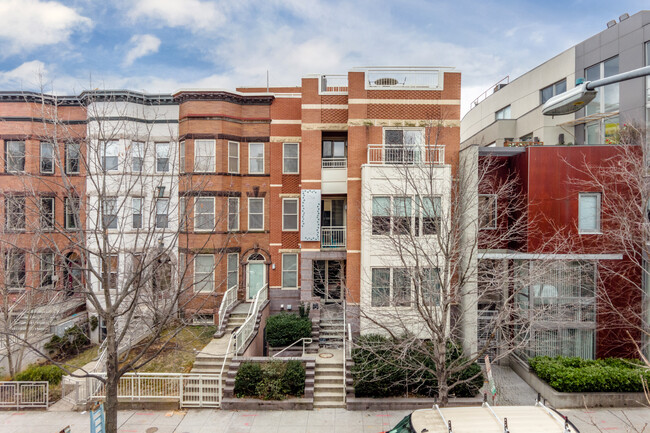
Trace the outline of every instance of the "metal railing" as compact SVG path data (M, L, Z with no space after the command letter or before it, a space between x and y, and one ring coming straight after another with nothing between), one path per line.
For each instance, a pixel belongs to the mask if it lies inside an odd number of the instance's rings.
M320 75L319 80L319 94L347 94L348 90L348 75L343 75L328 74L326 75Z
M223 324L227 310L237 301L237 284L231 287L224 293L219 310L219 325L217 329L220 330Z
M323 157L322 160L322 168L347 168L347 158L333 158Z
M490 87L475 99L471 104L471 109L478 105L481 101L485 99L492 94L499 90L506 85L509 84L509 75L508 75Z
M341 227L321 226L321 248L331 248L346 247L346 227Z
M439 87L440 69L422 68L369 68L366 73L367 85L367 89L407 88L426 89L436 89Z
M234 352L238 354L243 348L245 344L254 331L258 313L263 303L268 297L268 284L259 290L255 297L253 302L249 308L248 316L245 321L235 334L235 348Z
M504 147L521 147L536 146L540 146L544 145L544 143L540 141L504 141Z
M15 409L39 407L47 408L49 404L49 383L46 381L2 381L0 384L0 408L10 408Z
M305 353L306 345L308 345L312 343L312 338L306 338L306 337L298 340L291 344L272 356L273 358L277 357L282 353L292 347L301 342L302 342L302 355L300 356L304 357Z
M368 164L397 165L441 164L445 162L445 145L420 145L368 144L367 159Z

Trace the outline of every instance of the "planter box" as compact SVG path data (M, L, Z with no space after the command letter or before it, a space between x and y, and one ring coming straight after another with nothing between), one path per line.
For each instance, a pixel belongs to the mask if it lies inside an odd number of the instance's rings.
M618 407L634 407L647 406L648 403L643 393L619 392L621 393L607 392L579 393L566 393L557 391L544 381L537 376L526 362L518 358L511 356L510 363L511 368L530 386L544 398L547 404L553 407L565 409L571 408Z
M435 399L431 398L400 398L396 397L386 398L363 398L347 397L347 410L410 410L432 408L435 403ZM450 398L447 407L453 407L480 406L483 401L483 396L478 396L471 398Z

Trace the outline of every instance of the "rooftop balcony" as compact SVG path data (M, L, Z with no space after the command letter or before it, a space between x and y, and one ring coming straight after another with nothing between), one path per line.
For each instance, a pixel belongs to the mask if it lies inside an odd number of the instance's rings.
M330 74L326 75L320 75L319 80L319 94L324 95L343 95L347 94L348 90L348 78L347 74L343 75L337 75Z
M445 145L412 145L378 144L368 144L368 156L367 163L375 165L399 165L444 164L445 160Z

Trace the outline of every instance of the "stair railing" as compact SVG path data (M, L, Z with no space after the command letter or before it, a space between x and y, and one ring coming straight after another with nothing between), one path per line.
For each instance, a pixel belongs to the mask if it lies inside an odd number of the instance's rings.
M234 333L235 337L235 353L239 353L248 339L253 334L258 314L262 304L268 297L268 284L259 290L254 299L254 301L249 309L248 315L245 321L239 329Z
M225 367L227 363L228 356L231 352L231 345L232 347L234 333L231 333L230 336L222 364L220 372L221 378L223 378Z
M346 339L347 341L346 335L346 331L347 325L346 327L347 319L346 309L347 303L345 299L343 301L343 362L343 401L345 404L346 400L347 392L346 388L347 384L346 378L347 374L346 375L347 360Z
M312 343L313 339L308 337L304 337L300 339L291 344L272 356L273 358L277 357L282 353L297 344L301 342L302 342L302 357L306 356L305 355L305 351L306 345L308 345Z
M219 310L219 323L218 330L221 330L222 325L224 321L227 310L237 301L237 292L236 294L237 285L233 285L224 293Z

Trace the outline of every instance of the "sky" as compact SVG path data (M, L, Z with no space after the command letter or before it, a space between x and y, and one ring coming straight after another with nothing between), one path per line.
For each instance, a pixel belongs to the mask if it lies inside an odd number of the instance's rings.
M63 94L77 94L86 89L128 89L137 91L170 93L182 88L222 88L231 90L244 86L265 86L267 70L271 86L299 86L301 77L310 73L344 74L355 66L451 66L462 72L462 114L467 111L472 100L507 75L513 79L577 43L605 29L607 22L627 12L631 15L650 6L646 1L620 0L616 2L595 0L487 1L362 0L352 1L324 0L51 0L0 0L0 90L32 90Z

